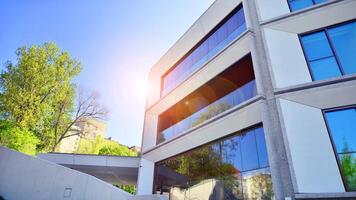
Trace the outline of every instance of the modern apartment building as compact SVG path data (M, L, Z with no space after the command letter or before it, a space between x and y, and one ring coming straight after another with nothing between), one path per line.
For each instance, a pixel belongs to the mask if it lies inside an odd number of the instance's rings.
M152 68L149 77L152 90L147 100L141 152L142 156L138 182L138 194L165 194L171 199L277 199L356 198L356 0L217 0L210 7L164 55Z

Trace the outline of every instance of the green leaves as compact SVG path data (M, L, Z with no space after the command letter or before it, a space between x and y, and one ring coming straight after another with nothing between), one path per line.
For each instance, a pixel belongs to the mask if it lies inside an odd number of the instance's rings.
M57 125L55 121L58 117L60 111L61 112L60 123L64 123L70 117L74 107L75 86L72 82L73 78L81 71L81 67L80 63L71 57L68 52L61 51L54 43L46 43L40 46L34 45L30 47L23 46L16 51L17 59L17 63L6 62L6 70L1 73L0 78L0 86L1 92L0 97L2 117L16 124L19 128L33 132L40 139L39 150L49 150L51 146L55 143L55 130L54 126ZM63 101L65 104L63 108Z
M40 142L37 138L33 133L28 130L15 125L15 124L8 121L1 120L0 123L0 145L5 146L12 149L31 155L35 155L36 151L36 145Z
M80 141L77 153L88 154L106 155L127 156L137 156L138 154L137 152L133 151L126 146L120 144L116 142L111 140L105 139L101 136L97 136L95 139L81 138Z

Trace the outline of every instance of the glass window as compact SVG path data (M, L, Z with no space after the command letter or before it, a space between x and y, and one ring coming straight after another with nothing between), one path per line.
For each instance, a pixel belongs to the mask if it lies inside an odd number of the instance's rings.
M336 51L341 64L346 74L349 74L356 73L356 61L355 57L356 49L356 22L352 22L354 23L351 23L340 26L335 27L328 30L330 37Z
M250 132L252 133L248 133L245 135L241 136L241 148L243 149L242 154L242 162L243 170L246 171L258 168L259 167L258 160L257 147L254 132Z
M323 80L334 77L341 76L342 74L334 57L329 57L327 58L326 58L309 62L309 65L311 69L311 71L313 75L314 80Z
M239 136L237 136L230 139L231 140L226 140L222 142L222 157L224 161L224 162L232 164L234 167L240 171L242 171L242 167L241 148L241 141Z
M274 199L271 176L268 165L263 167L253 166L253 170L245 171L242 167L245 159L249 160L251 159L241 156L249 154L257 160L257 154L260 152L266 152L265 147L263 136L263 130L261 126L260 128L250 130L243 133L210 144L204 145L198 148L185 153L160 162L156 163L155 167L154 192L167 195L172 200L195 199L212 199L216 200L231 199ZM268 163L267 155L266 157L266 163Z
M288 0L288 1L291 11L295 11L299 10L312 6L316 4L322 3L328 1L326 0Z
M316 4L326 2L328 0L314 0L314 1Z
M268 164L267 150L265 141L264 132L263 128L262 127L260 128L255 129L256 142L257 146L258 155L259 161L259 167L261 168L266 167L270 164Z
M257 95L256 81L255 81L252 62L250 55L246 56L222 72L199 88L194 91L159 115L157 134L157 144L176 136L182 134L192 128L197 126L214 117L252 98Z
M356 58L353 53L356 52L356 22L349 22L344 24L333 27L323 29L323 30L308 34L301 35L301 41L306 58L309 65L313 80L324 80L329 78L341 76L347 74L351 74L356 73Z
M307 56L308 61L313 61L315 60L324 58L334 56L328 40L324 31L319 31L321 32L318 32L306 35L301 38L305 52Z
M293 11L294 11L309 7L315 4L313 2L312 0L289 0L289 4L292 12Z
M329 111L325 113L325 116L333 143L335 148L335 151L338 157L341 171L343 174L345 184L348 191L356 191L356 108L349 108L345 109L333 111Z
M337 153L347 152L351 152L356 151L356 112L355 108L351 108L353 109L347 109L335 111L328 112L326 113L326 117L328 122L329 128L332 134L334 143L337 151Z
M172 71L162 77L163 81L161 95L165 95L186 78L191 74L200 68L206 61L214 56L227 45L241 34L246 28L245 20L242 5L240 5L228 19L222 24L218 27L214 29L215 31L211 33L207 38L198 45L183 59L176 66ZM184 68L180 66L184 62ZM182 70L175 70L178 68L182 68ZM189 58L189 62L185 61Z

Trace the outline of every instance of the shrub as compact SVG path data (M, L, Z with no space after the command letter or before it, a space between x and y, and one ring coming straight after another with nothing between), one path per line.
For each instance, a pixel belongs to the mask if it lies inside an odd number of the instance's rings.
M23 153L31 155L35 155L36 153L36 146L39 142L38 138L31 132L28 130L20 127L11 122L3 120L1 121L0 122L0 145L4 146Z

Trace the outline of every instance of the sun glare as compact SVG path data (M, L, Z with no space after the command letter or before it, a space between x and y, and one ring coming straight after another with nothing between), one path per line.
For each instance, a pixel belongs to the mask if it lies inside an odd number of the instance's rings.
M136 90L137 96L144 97L146 98L149 93L151 88L149 84L149 83L144 80L140 81L139 81L135 84L137 84L136 86Z

